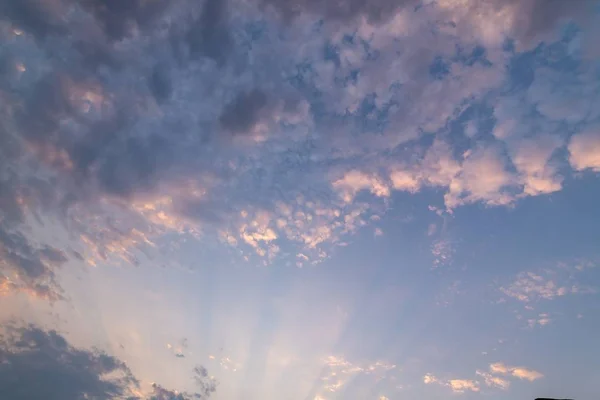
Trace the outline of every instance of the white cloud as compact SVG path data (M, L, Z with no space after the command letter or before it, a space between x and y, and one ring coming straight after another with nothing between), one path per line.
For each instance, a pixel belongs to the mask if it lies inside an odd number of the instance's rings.
M589 169L595 172L600 172L600 130L594 130L575 135L571 139L568 148L570 155L569 160L573 168L578 171Z
M549 314L545 313L541 313L535 318L528 319L528 326L529 328L533 328L538 325L540 326L544 326L549 324L552 320L549 315Z
M333 182L333 187L341 192L344 200L348 203L352 202L357 193L363 190L367 190L376 196L381 197L389 197L390 193L390 189L388 185L375 175L371 175L355 170L354 170L347 173L341 178Z
M448 387L455 393L463 393L467 391L478 392L480 391L478 382L472 380L462 379L457 379L441 380L428 372L423 378L423 382L426 384L437 384Z
M431 252L434 258L432 268L436 268L450 264L455 251L453 242L447 239L441 239L433 242L431 248Z
M576 281L572 273L559 265L558 268L548 271L541 271L538 273L527 271L519 273L514 281L507 286L502 286L499 290L507 296L525 303L529 303L541 300L550 300L572 294L586 294L596 292L591 288L579 285ZM579 272L576 265L571 272ZM560 272L566 272L566 274L560 274Z
M519 182L524 186L523 191L523 195L535 196L559 191L562 187L562 178L557 175L556 166L550 165L549 161L554 151L558 149L562 144L560 139L547 135L540 138L519 140L515 142L511 142L513 156L512 161L516 168L519 174Z
M428 373L423 377L423 382L426 384L438 383L438 379L433 375L429 373Z
M472 380L457 379L453 379L448 381L448 385L452 390L453 392L458 393L463 393L467 391L479 392L479 386L477 382Z
M499 362L490 365L490 372L495 374L504 375L508 375L524 380L532 381L543 378L544 375L539 372L524 367L520 367L508 366L503 363Z
M395 190L408 192L413 193L417 192L420 188L420 184L418 178L410 171L403 170L399 169L394 169L390 174L390 179L392 183L392 186Z
M487 386L492 387L498 388L503 390L507 390L510 386L510 382L507 380L502 378L483 371L477 370L476 374L482 377L484 381Z

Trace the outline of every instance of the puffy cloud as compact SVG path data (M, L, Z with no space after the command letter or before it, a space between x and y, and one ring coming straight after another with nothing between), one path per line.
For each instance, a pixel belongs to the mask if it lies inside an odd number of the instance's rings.
M577 134L572 137L568 147L569 153L569 161L574 169L580 171L590 169L595 172L600 172L600 131L590 131L579 134Z
M470 203L481 201L490 205L505 205L511 203L512 197L503 191L512 184L512 178L506 168L506 162L497 149L489 148L476 149L472 152L467 152L461 170L457 176L453 178L449 185L449 189L445 197L445 202L448 207L453 208L461 204Z
M551 136L545 136L540 139L526 139L518 142L514 147L512 161L518 171L521 184L524 186L523 195L533 196L555 192L562 188L562 179L557 174L556 167L549 163L552 153L560 147L562 143L558 138Z
M433 375L429 373L423 377L423 382L426 384L430 384L438 382L438 379Z
M390 190L386 183L379 178L378 177L357 171L350 171L341 178L333 182L333 187L342 191L344 200L347 202L351 202L359 191L363 190L367 190L376 196L381 197L388 197L390 194Z
M469 107L493 96L505 85L506 67L519 55L500 46L508 36L522 43L538 40L564 19L581 20L583 6L565 8L557 3L543 6L537 1L513 2L438 1L421 8L412 0L399 2L351 0L333 4L313 1L186 1L76 2L72 0L14 2L1 0L0 100L0 170L0 206L6 231L35 236L27 220L55 219L78 242L73 245L92 264L117 260L137 264L139 253L159 245L165 233L195 236L216 234L231 246L245 247L267 260L284 254L285 241L317 263L348 235L368 224L372 215L382 214L394 190L415 193L428 186L441 189L447 209L478 202L491 206L511 204L520 198L559 191L562 182L550 160L561 142L529 141L480 140L480 132L470 132L468 144L457 143L446 131ZM538 70L533 73L537 84L520 99L536 105L547 120L562 103L542 102L556 77ZM574 169L595 168L590 144L578 145L585 135L575 135L569 145L571 163ZM357 195L362 191L387 200L379 207ZM266 10L270 8L290 18L284 27ZM595 89L585 84L593 74L577 83L590 99ZM5 271L4 288L12 287L14 278ZM318 29L306 28L324 17L326 23ZM511 108L499 124L517 112ZM260 21L260 32L248 28ZM430 72L439 59L440 71Z

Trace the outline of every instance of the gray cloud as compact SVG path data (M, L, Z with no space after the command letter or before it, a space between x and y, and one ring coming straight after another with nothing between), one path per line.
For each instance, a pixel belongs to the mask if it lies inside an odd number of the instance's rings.
M202 366L198 366L193 369L194 378L193 378L197 388L197 391L192 393L186 392L180 392L167 389L156 383L152 385L153 392L148 400L180 400L207 399L216 391L217 383L214 378L208 376L207 370Z
M58 249L49 246L35 247L22 233L10 229L0 223L0 285L4 283L12 290L23 290L42 298L57 300L62 298L62 291L55 280L55 270L68 261L65 253Z
M205 0L199 16L193 22L190 29L185 36L186 41L189 46L190 52L193 57L203 55L212 59L222 66L225 61L227 56L233 44L228 25L228 12L227 8L228 4L228 0Z
M99 400L126 398L130 400L140 399L131 395L131 389L139 389L139 381L124 362L97 349L86 350L74 347L59 333L53 330L48 331L33 325L21 326L13 323L5 325L0 337L0 398L19 400L39 399L56 400L79 400L85 398L91 398ZM179 400L206 399L216 391L216 381L210 377L204 367L196 367L193 371L193 378L198 391L192 393L180 392L166 389L158 384L153 384L153 393L149 395L148 400Z
M74 348L57 331L46 331L34 326L10 327L0 339L0 398L19 400L32 399L63 400L75 400L84 398L113 399L126 395L128 387L139 385L127 366L119 360L99 351L94 350L90 351ZM114 377L109 379L108 374Z
M163 16L170 2L166 0L155 0L151 1L137 0L122 1L118 0L81 0L79 5L93 14L101 27L106 36L112 40L119 40L129 35L134 25L143 30L147 29Z
M0 206L6 231L27 237L24 216L58 215L75 238L84 232L94 254L103 259L115 253L106 250L136 245L165 228L159 223L202 221L203 229L216 226L238 232L240 211L275 210L279 200L305 210L296 201L300 194L312 203L331 204L340 198L329 182L359 164L379 171L398 161L393 154L409 140L418 140L421 132L436 132L448 124L466 103L476 101L501 84L505 61L512 56L502 49L486 49L473 65L455 59L457 47L466 56L480 43L473 37L483 25L502 43L504 20L489 28L480 15L505 15L501 13L479 13L478 6L515 8L519 11L512 35L532 38L585 8L571 2L511 1L470 2L473 7L447 10L440 3L418 8L419 1L356 0L321 2L315 0L203 1L84 1L0 0L2 24L0 54ZM364 31L353 26L315 29L293 23L282 26L254 12L256 6L271 6L288 19L303 14L336 22L355 22L364 15L376 26L403 10L411 17L392 29L374 26ZM170 218L153 225L131 201L152 203L161 195L170 196L173 203L155 205ZM432 83L428 66L437 56L452 64L448 75ZM309 237L288 227L277 236L312 244ZM262 137L254 142L241 135L260 125ZM5 240L6 253L21 254L8 248L19 243ZM457 18L457 25L450 28L449 18ZM31 245L30 255L41 249ZM338 231L347 231L340 221ZM430 29L447 23L444 29ZM124 259L135 260L128 252Z
M39 0L26 0L20 1L0 0L0 15L14 23L16 27L25 31L30 32L38 39L42 39L50 35L63 35L67 33L68 29L62 20L61 12L66 10L66 4L62 1L55 2L59 7L54 9L50 2Z
M588 1L536 0L511 0L511 2L516 4L519 10L516 14L518 19L515 35L529 41L537 36L549 33L560 21L573 20L581 21L593 13L593 6L600 4L596 0ZM498 7L502 7L506 5L506 1L498 0L496 2Z
M263 5L272 7L279 12L287 19L296 17L303 13L308 13L334 20L347 21L354 19L359 16L366 16L371 22L378 22L386 19L392 16L396 10L406 7L419 5L419 0L402 0L398 1L390 0L336 0L330 1L308 0L259 0Z
M243 133L251 130L260 119L260 112L264 109L267 104L267 95L259 89L255 89L249 92L243 92L237 95L235 99L230 103L226 105L219 119L219 121L222 127L233 134Z

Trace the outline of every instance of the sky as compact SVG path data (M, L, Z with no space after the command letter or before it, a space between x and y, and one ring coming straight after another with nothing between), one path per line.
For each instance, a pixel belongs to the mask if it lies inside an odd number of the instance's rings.
M257 400L532 399L539 397L594 399L600 394L600 223L600 1L589 0L0 0L0 399Z

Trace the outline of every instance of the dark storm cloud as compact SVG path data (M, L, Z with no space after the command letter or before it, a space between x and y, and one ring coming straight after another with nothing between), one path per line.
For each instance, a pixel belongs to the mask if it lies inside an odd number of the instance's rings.
M8 323L0 335L0 398L15 400L43 399L48 400L78 400L86 398L101 400L124 398L131 399L138 399L129 395L130 391L139 387L139 381L124 362L101 351L75 348L59 333L53 330L47 331L33 325L23 326ZM216 389L216 382L207 376L205 368L199 367L194 370L194 379L199 391L191 394L168 390L157 384L153 385L153 393L147 400L172 400L207 399Z
M252 129L260 119L260 112L264 109L267 104L267 97L265 93L257 89L251 91L239 93L232 102L226 105L219 119L219 121L222 127L233 134L243 133Z
M11 327L0 338L0 398L19 400L39 399L54 400L76 400L84 398L93 398L98 400L119 398L125 395L128 387L137 386L138 382L124 363L117 359L99 351L90 351L74 348L56 331L45 331L33 325L19 328ZM114 378L107 378L110 373Z

